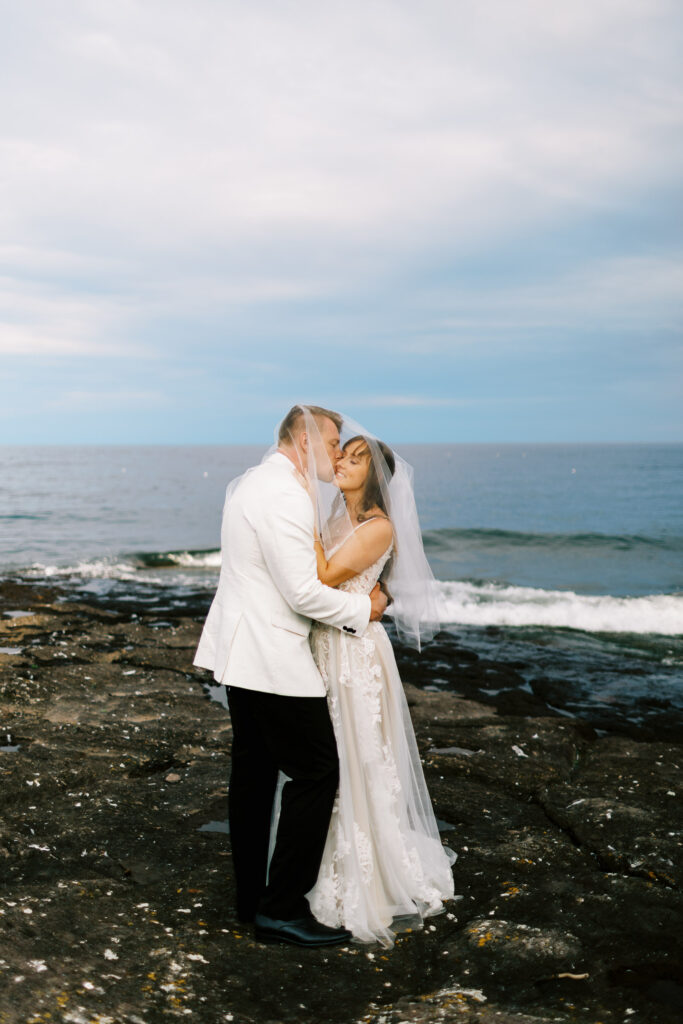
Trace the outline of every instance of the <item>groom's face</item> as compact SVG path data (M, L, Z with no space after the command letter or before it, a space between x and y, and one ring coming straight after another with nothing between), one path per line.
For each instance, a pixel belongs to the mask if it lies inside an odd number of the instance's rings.
M326 482L333 482L336 466L342 455L340 444L339 431L333 422L327 418L315 419L318 430L315 437L309 439L314 457L317 477Z

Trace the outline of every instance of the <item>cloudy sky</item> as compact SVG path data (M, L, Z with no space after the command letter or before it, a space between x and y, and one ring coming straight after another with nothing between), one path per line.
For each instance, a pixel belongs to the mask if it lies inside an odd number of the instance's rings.
M0 442L259 442L270 438L274 422L294 400L313 401L346 410L389 441L683 440L681 181L683 177L683 10L679 0L117 0L5 0L0 57Z

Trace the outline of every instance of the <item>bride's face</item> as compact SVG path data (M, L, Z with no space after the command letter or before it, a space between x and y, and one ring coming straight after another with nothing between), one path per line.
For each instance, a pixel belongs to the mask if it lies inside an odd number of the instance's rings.
M370 452L364 441L356 440L344 446L342 458L337 465L335 475L335 481L340 490L350 492L360 490L364 487L369 468Z

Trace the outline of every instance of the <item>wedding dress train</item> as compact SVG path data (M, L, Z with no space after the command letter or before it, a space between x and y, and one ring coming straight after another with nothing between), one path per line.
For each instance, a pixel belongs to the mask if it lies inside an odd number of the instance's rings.
M340 759L340 782L317 883L307 895L314 916L326 925L348 927L356 940L392 946L397 931L420 926L423 918L443 912L443 902L453 896L452 864L457 855L442 845L422 769L409 712L390 640L381 624L372 621L362 637L350 636L337 629L314 623L311 634L312 653L324 681ZM349 592L370 593L391 554L391 546L377 562L338 588Z

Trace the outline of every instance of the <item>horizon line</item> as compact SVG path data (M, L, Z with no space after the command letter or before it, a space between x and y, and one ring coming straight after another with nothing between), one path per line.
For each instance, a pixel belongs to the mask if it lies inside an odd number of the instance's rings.
M0 442L0 448L21 448L42 447L46 448L75 447L256 447L272 446L274 442L258 441L52 441ZM597 439L586 440L568 439L548 441L528 440L483 441L459 440L424 441L404 440L391 442L396 446L405 445L428 446L475 445L503 447L521 445L536 445L541 446L566 445L683 445L683 438L674 440L631 440Z

